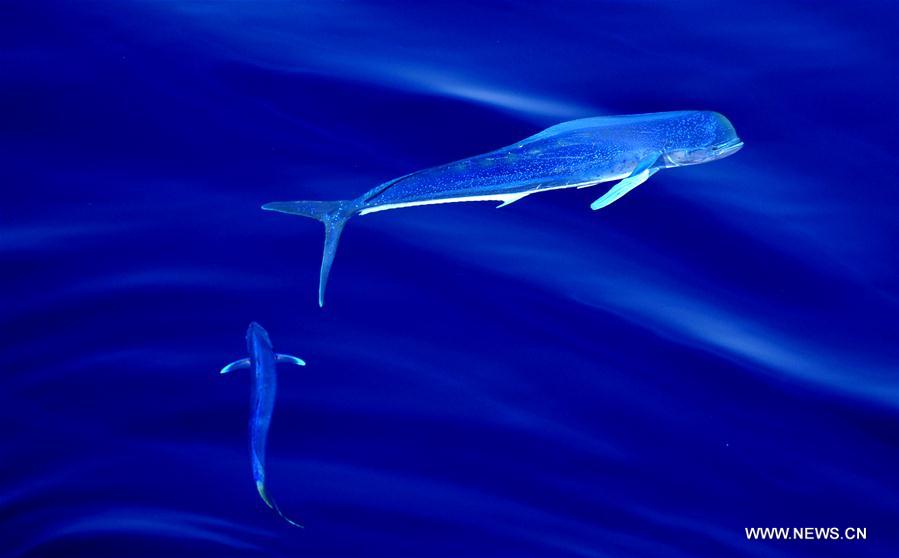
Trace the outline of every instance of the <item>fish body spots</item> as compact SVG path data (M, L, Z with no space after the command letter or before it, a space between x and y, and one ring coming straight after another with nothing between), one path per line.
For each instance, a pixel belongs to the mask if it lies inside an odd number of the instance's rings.
M477 156L416 172L400 179L374 196L365 197L364 213L372 212L384 207L407 207L453 199L497 199L496 195L517 194L620 179L631 172L652 153L662 155L660 166L679 166L704 162L729 154L736 144L732 126L720 114L703 111L681 111L664 113L582 119L559 124L507 147Z

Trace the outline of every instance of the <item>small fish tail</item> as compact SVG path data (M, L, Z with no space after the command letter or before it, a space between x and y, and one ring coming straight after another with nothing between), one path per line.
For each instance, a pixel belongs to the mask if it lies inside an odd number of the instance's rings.
M257 481L257 490L260 496L268 507L274 511L283 519L288 523L296 527L303 528L305 527L303 525L294 521L285 515L272 497L267 492L264 483L260 481Z
M262 209L313 218L322 222L325 228L325 234L324 247L320 275L319 292L318 296L319 306L323 307L325 290L342 231L346 223L357 211L357 206L355 200L340 200L338 201L303 201L273 202L263 205Z

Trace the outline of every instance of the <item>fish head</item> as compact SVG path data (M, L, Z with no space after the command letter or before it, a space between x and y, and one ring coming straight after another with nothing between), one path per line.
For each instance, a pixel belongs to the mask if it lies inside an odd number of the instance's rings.
M724 158L740 150L743 144L729 120L721 114L713 111L692 111L672 122L668 129L668 136L662 157L667 166L672 167L700 164Z
M272 348L272 344L268 334L262 326L255 322L251 322L248 328L246 336L247 346L249 354L253 355L257 354L256 347L264 348L271 352Z

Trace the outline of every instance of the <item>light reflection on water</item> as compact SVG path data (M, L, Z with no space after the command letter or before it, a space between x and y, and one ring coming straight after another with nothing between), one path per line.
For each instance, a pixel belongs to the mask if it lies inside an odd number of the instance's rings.
M22 4L1 24L9 45L0 78L6 125L0 135L7 198L0 223L5 376L0 394L7 436L0 452L0 550L11 555L713 556L857 555L847 546L749 543L744 526L862 526L871 532L864 555L894 556L899 511L894 483L899 354L896 285L896 130L895 45L887 39L892 6L819 5L815 11L757 5L623 4L416 6L320 2L297 4L89 4L40 11ZM607 210L589 211L596 190L541 193L498 211L486 204L425 207L355 218L346 229L323 311L314 303L322 238L319 224L260 212L260 204L278 199L348 198L403 173L503 146L566 118L677 109L710 109L727 115L746 144L740 153L713 164L662 172ZM249 377L221 381L217 369L243 352L243 332L251 319L266 325L277 349L304 357L307 368L283 371L269 448L271 488L287 514L303 519L303 533L284 526L259 502L251 481L245 440Z

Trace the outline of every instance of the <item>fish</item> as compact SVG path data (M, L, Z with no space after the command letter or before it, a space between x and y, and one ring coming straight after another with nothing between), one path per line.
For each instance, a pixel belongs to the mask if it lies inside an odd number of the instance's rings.
M347 221L353 216L401 208L434 204L477 201L499 201L498 207L505 207L534 193L558 189L591 187L604 182L619 181L589 206L594 210L607 207L647 180L659 170L711 162L736 153L744 145L730 121L719 112L695 110L584 118L557 124L525 139L497 150L411 173L385 182L355 199L331 201L280 201L263 204L261 209L316 219L325 225L325 241L319 279L318 304L323 308L325 290L341 234Z
M251 411L249 425L249 436L252 471L258 493L265 504L291 525L302 528L301 524L294 521L286 516L269 493L266 486L266 450L268 434L274 407L277 383L276 365L282 363L305 366L305 362L298 357L275 353L269 336L265 329L256 322L251 322L247 330L246 337L247 349L250 356L233 362L221 369L220 374L227 374L236 370L247 369L254 369L254 379L251 400Z

